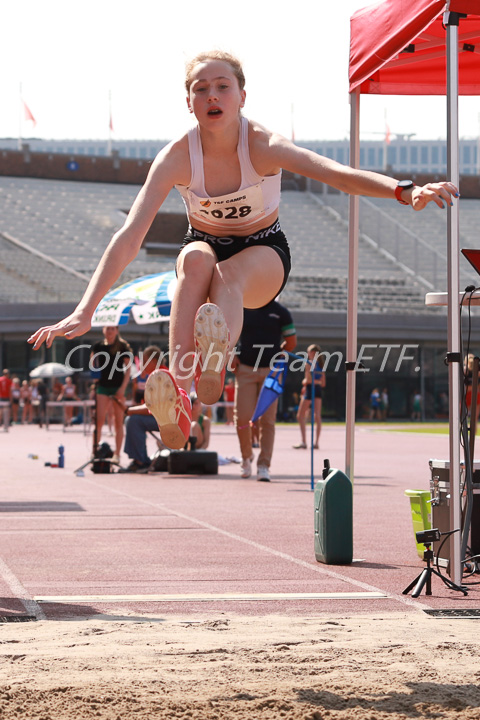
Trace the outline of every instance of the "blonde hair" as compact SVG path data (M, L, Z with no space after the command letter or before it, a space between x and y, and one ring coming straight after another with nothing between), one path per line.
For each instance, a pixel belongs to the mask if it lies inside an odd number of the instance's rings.
M198 64L206 62L209 60L217 60L225 62L229 64L238 82L240 90L243 90L245 85L245 78L242 66L239 60L231 54L221 50L212 50L199 53L194 58L187 62L186 67L185 87L188 93L189 91L193 80L192 76L194 69Z

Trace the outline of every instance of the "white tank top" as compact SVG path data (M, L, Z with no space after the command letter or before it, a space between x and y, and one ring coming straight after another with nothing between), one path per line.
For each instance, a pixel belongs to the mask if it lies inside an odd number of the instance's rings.
M189 186L175 185L184 200L189 221L194 227L197 217L204 224L211 225L213 234L236 229L246 229L277 210L280 202L281 170L277 175L261 177L254 169L250 159L248 141L248 119L242 116L237 150L241 171L241 183L238 191L226 195L215 197L208 196L205 187L202 144L198 125L190 130L188 134L189 151L192 174Z

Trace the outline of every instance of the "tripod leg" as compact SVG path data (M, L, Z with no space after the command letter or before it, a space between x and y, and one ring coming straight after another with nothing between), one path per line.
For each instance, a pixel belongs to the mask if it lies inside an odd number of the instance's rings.
M431 579L430 568L425 568L422 572L419 578L416 586L411 596L415 598L419 596L425 584L427 584L427 589L425 593L431 595Z
M75 470L73 471L76 473L81 470L82 470L87 466L93 463L93 460L89 460Z
M415 578L409 585L409 586L404 589L402 593L403 594L408 594L414 587L420 579L423 572L422 570L422 573Z

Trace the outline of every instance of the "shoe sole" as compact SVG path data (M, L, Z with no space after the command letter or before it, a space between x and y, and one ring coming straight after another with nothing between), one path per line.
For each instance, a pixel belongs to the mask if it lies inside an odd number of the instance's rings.
M170 449L182 449L185 445L185 437L179 426L175 421L176 417L175 407L177 402L178 395L176 387L170 375L165 372L159 371L154 371L148 378L145 389L144 400L147 407L157 422L162 440Z
M223 389L222 373L228 348L228 330L223 313L219 307L212 303L206 303L200 307L195 319L194 334L197 346L201 352L202 370L197 387L197 395L201 402L208 405L214 404L220 399ZM224 357L219 370L219 361L218 352Z

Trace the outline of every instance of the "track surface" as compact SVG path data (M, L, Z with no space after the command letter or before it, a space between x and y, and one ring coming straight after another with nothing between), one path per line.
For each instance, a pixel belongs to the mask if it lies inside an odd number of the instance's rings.
M69 617L136 615L153 617L182 614L189 617L212 610L254 616L273 614L303 616L329 613L395 613L426 608L478 608L478 590L472 584L467 597L446 588L438 578L433 579L433 596L414 599L401 593L424 567L416 552L407 488L429 489L429 458L445 459L448 455L448 436L379 431L379 426L358 425L356 437L354 500L354 562L348 566L329 566L316 562L313 541L313 493L310 488L310 452L291 449L299 437L298 426L278 426L271 484L241 479L238 463L221 465L218 476L173 476L166 474L94 474L88 464L81 478L74 471L90 457L91 440L78 429L65 431L53 424L48 432L35 426L15 426L2 435L2 478L0 488L0 614L4 617L32 615L39 619L61 619ZM320 450L315 452L314 475L320 477L324 458L329 458L332 467L344 468L344 427L323 425ZM234 428L218 425L214 427L210 447L225 457L240 456ZM65 469L51 468L43 463L56 462L58 445L65 445Z

